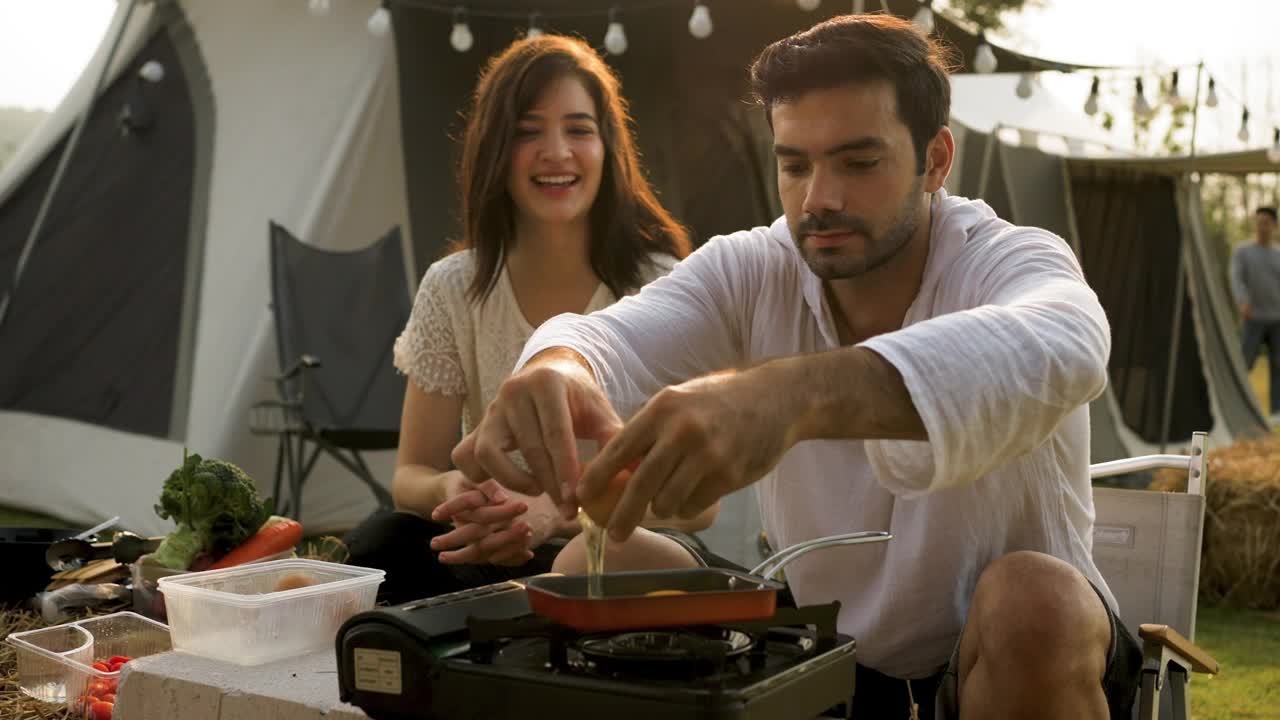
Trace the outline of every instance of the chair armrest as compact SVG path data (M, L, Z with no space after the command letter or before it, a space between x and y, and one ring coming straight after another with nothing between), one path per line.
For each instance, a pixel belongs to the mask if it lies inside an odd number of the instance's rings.
M323 365L316 356L305 354L299 357L294 363L281 374L272 379L279 381L283 381L292 379L298 375L304 370L318 368Z
M1141 624L1139 630L1139 634L1145 645L1151 643L1157 644L1180 656L1194 672L1213 675L1218 673L1220 669L1219 663L1201 648L1170 627L1158 624Z

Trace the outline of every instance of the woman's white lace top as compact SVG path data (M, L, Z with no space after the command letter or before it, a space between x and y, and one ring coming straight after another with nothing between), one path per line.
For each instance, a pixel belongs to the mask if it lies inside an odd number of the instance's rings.
M511 372L525 344L535 329L526 319L517 302L504 264L490 295L480 305L469 301L465 293L475 273L473 251L466 250L446 256L429 267L420 285L408 323L394 345L394 364L425 392L463 398L462 433L469 433L480 419L501 383ZM671 256L654 254L640 272L645 284L669 272L677 261ZM618 300L602 282L597 288L583 314L607 307Z

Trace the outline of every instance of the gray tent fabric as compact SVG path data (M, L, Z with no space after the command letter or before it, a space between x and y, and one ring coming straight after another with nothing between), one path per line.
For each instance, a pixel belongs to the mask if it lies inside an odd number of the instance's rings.
M197 142L192 96L205 92L198 70L189 83L177 44L182 42L180 13L158 26L123 73L103 90L70 160L0 331L0 407L63 417L160 437L169 437L181 360L180 343L190 259L200 248L199 236L188 235L197 175L209 171L196 162ZM13 281L15 264L66 144L63 139L0 206L0 281L6 291ZM163 81L152 84L138 78L138 67L152 60L167 68Z

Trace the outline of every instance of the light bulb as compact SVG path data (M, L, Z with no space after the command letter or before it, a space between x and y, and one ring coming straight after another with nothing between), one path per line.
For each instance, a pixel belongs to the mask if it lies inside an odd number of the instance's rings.
M1243 143L1247 143L1249 141L1250 135L1247 124L1242 124L1240 129L1237 135L1238 139Z
M1171 74L1164 98L1165 102L1175 106L1179 104L1181 99L1178 90L1178 84L1179 74L1177 70L1173 70Z
M367 23L367 28L370 33L376 37L384 37L389 33L391 26L391 16L389 11L384 7L379 7L369 17Z
M992 47L984 40L976 50L973 63L974 70L979 73L986 74L995 72L998 64Z
M331 4L330 0L309 0L308 5L308 9L311 14L317 16L325 16L330 14L331 8Z
M1022 73L1015 90L1017 97L1024 99L1031 97L1033 93L1032 77L1031 73Z
M688 23L688 27L692 36L699 39L704 39L711 35L713 30L713 24L709 10L704 3L698 2L695 6Z
M604 40L604 44L607 51L611 54L616 55L620 55L626 52L628 45L625 31L621 22L615 20L610 22L607 29Z
M934 18L930 7L923 3L913 18L912 22L926 34L931 34L934 29Z
M1095 76L1092 80L1090 93L1084 107L1085 114L1092 116L1096 114L1099 108L1098 104L1100 84L1100 78Z
M1208 92L1205 101L1206 107L1213 108L1218 106L1219 102L1218 96L1216 92L1216 81L1211 77L1208 84Z
M454 23L450 35L450 43L453 49L458 52L466 52L472 47L474 40L468 24L464 21L459 21Z
M149 60L140 67L138 74L142 79L152 83L157 83L164 79L165 73L165 69L162 63L155 60Z
M807 12L816 10L821 5L821 0L796 0L797 6L802 10Z
M1148 116L1152 113L1152 108L1145 96L1143 84L1140 77L1135 80L1135 94L1133 102L1133 111L1135 115L1140 118L1144 118Z
M1275 128L1273 136L1273 143L1268 149L1266 154L1268 161L1274 164L1280 164L1280 128Z
M530 39L542 36L544 34L542 30L536 26L532 26L528 28L526 34L526 38Z
M863 14L865 11L865 0L853 0L852 13L856 15L857 14Z

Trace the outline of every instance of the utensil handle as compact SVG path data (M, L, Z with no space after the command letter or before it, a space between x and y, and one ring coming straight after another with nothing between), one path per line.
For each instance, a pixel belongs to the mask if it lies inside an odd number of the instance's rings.
M809 540L778 551L751 570L749 574L769 580L773 578L786 565L796 558L815 550L844 545L885 542L893 538L890 533L882 531L865 531L830 536Z

